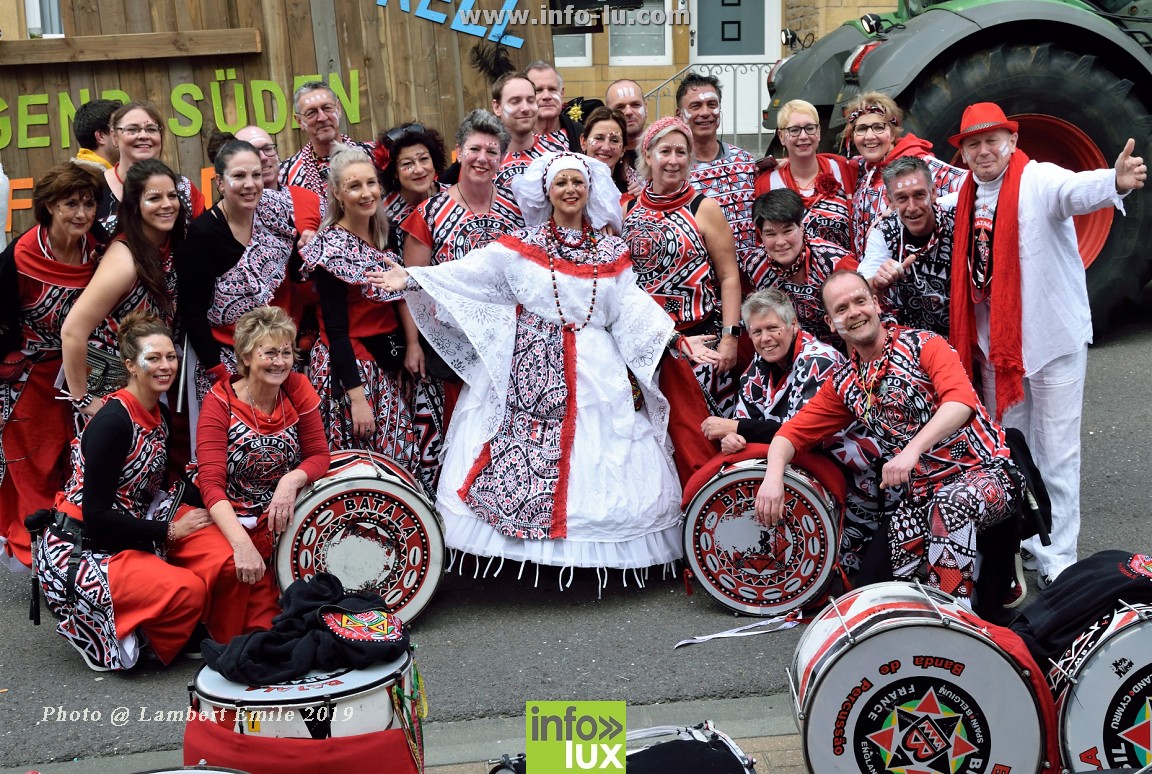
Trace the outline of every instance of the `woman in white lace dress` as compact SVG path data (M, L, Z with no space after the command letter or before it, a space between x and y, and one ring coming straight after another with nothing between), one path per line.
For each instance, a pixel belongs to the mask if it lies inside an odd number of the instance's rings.
M385 290L407 289L407 304L422 333L466 383L449 430L437 503L445 521L447 546L467 553L565 567L641 568L674 560L682 555L678 483L666 438L668 404L654 383L654 371L667 346L678 343L670 317L637 285L626 245L604 228L620 229L619 194L604 163L577 154L550 153L537 158L515 182L513 190L529 225L455 261L434 267L394 268L374 279Z

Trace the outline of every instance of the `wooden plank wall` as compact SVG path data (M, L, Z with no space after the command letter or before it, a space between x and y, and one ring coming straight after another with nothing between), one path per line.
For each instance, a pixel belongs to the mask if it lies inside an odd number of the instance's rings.
M339 74L340 84L355 104L345 112L345 132L364 141L399 123L415 120L440 129L449 142L461 117L476 107L489 107L488 84L468 66L469 51L482 39L450 30L451 21L441 25L416 16L417 1L392 0L382 7L374 0L124 0L60 0L65 36L251 28L261 31L262 52L244 55L194 56L175 55L166 59L132 59L128 50L120 60L23 66L4 63L4 41L0 42L0 122L10 121L12 139L0 149L0 159L8 176L16 181L33 179L53 164L71 158L77 149L69 124L75 107L109 89L152 102L166 119L187 127L192 121L173 108L173 88L198 89L203 98L194 102L203 118L203 129L188 138L165 132L163 159L200 185L202 168L209 166L204 150L211 127L237 128L256 121L252 81L278 83L287 103L282 107L265 91L262 114L284 127L274 133L282 159L297 151L304 138L291 116L291 95L298 76ZM511 51L513 61L520 67L535 59L552 59L550 27L529 24L509 26L507 32L525 40L523 47ZM17 113L19 96L48 94L48 105L36 103L25 109L41 121L26 132L42 146L18 148ZM12 230L18 233L33 224L26 204L31 192L17 183L13 192ZM475 9L499 10L503 0L475 0ZM459 3L433 3L432 8L451 15ZM538 4L521 0L520 5L534 11Z

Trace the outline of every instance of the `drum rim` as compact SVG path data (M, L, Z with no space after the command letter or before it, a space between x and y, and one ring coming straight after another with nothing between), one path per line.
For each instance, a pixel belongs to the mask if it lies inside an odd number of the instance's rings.
M301 701L287 701L289 697L282 695L270 698L239 702L239 697L227 698L206 692L200 684L200 678L205 670L217 671L206 664L197 671L190 689L194 697L215 706L238 711L252 707L266 708L271 707L282 707L286 709L294 709L346 701L387 688L403 679L414 668L414 660L410 648L398 660L402 662L399 667L369 683L349 689L342 693L332 690ZM348 672L364 672L380 666L389 666L395 662L373 665L363 669L350 668ZM266 686L246 686L249 687L273 687L277 684Z
M1041 712L1039 697L1031 681L1010 654L989 637L979 636L980 630L970 625L955 626L951 625L946 626L938 622L935 628L962 632L967 636L987 644L1000 656L1017 675L1025 687L1034 707L1038 741L1037 754L1037 766L1044 761L1048 742L1045 725ZM802 743L801 747L805 762L810 771L815 771L813 760L809 752L809 736L808 731L811 702L805 700L804 707L800 709L804 716L796 718ZM827 677L834 665L848 650L841 649L824 670L816 676L808 693L813 700L819 687ZM902 624L871 631L858 638L853 647L882 631L907 627L913 625L914 621L908 621ZM956 619L950 619L962 624L967 623ZM794 698L794 707L798 705Z
M1070 673L1072 679L1064 678L1063 687L1058 690L1049 682L1054 701L1059 700L1057 706L1057 727L1061 750L1067 762L1076 760L1076 752L1072 746L1072 739L1066 730L1072 720L1071 714L1082 707L1082 703L1078 700L1080 683L1075 680L1082 675L1087 664L1095 659L1106 644L1128 634L1137 634L1135 630L1143 625L1152 628L1152 619L1139 615L1132 621L1111 631L1101 630L1103 637L1083 656L1078 669ZM1117 614L1132 609L1146 613L1152 613L1152 604L1144 603L1125 604L1125 607L1120 607L1110 612L1111 620ZM1075 639L1060 659L1074 647ZM1114 698L1117 692L1112 690L1110 698ZM1065 693L1060 701L1059 693ZM1151 662L1144 666L1152 666Z
M827 563L819 583L802 603L786 608L778 604L771 606L747 603L741 604L729 596L721 593L709 582L705 581L710 575L698 560L696 543L691 538L705 500L712 498L728 476L734 473L758 468L766 470L766 461L759 459L738 461L722 470L699 489L685 509L682 539L685 557L693 573L707 592L716 600L729 609L754 617L767 617L781 615L801 607L825 590L833 575L835 560ZM788 465L785 469L785 477L792 475L794 488L801 489L813 500L824 504L825 511L821 516L834 540L838 538L834 515L835 501L814 475L803 469ZM823 493L812 486L812 482L819 486ZM829 550L838 551L838 545Z
M866 594L874 594L888 590L898 590L906 593L889 601L921 599L932 594L935 602L956 606L955 598L936 588L908 582L907 581L883 581L849 590L830 600L828 606L809 621L808 626L797 642L788 669L795 682L796 694L793 698L798 699L802 676L797 672L797 661L802 645L817 631L813 627L817 622L840 617L837 612L847 612L834 607L845 600L853 600ZM900 626L909 626L921 623L924 619L906 617L884 621L858 635L854 632L850 632L858 642L881 631ZM971 632L979 632L979 628L960 618L949 618L948 628L956 625ZM845 650L841 648L834 651L825 652L817 661L831 658L830 667ZM943 626L943 622L933 619L927 619L932 623ZM867 608L873 609L881 601L876 601ZM1010 655L1004 650L1003 654L1012 662ZM841 632L846 630L841 622Z
M295 563L289 551L296 533L293 528L296 521L296 513L313 500L323 501L322 493L337 482L347 485L353 482L368 482L379 487L375 491L390 495L415 495L417 508L405 498L405 503L424 529L428 539L427 559L428 563L427 580L417 594L406 604L390 612L406 623L411 622L430 604L445 575L447 552L442 521L440 515L430 500L420 491L397 479L357 474L353 476L320 479L298 495L287 530L279 536L272 553L272 571L279 587L283 589L298 579L293 572ZM315 506L306 512L315 511ZM326 486L316 486L324 482Z

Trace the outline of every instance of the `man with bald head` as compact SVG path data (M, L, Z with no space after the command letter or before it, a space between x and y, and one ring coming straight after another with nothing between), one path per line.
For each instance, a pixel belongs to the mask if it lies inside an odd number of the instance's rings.
M643 89L634 80L622 79L611 83L606 91L605 104L611 109L620 111L624 115L626 126L624 161L629 173L629 183L631 184L636 175L635 169L639 146L647 124L647 112Z

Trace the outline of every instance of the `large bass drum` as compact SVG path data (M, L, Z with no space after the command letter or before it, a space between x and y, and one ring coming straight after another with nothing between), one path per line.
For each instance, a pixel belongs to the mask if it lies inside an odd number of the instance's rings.
M840 597L812 621L797 646L789 674L806 760L812 772L861 772L865 774L899 771L964 773L1037 772L1042 765L1045 735L1036 689L1027 670L992 639L988 626L941 591L907 583L893 582L870 585Z
M443 576L445 555L443 533L438 515L412 475L390 459L368 451L350 450L333 452L328 475L312 484L298 495L293 520L277 544L274 557L276 576L282 590L294 581L323 571L338 576L348 591L369 591L381 595L390 611L406 623L411 622L429 603Z
M692 571L708 593L734 611L757 616L773 616L797 610L818 599L834 574L839 546L839 522L836 503L826 488L813 474L797 467L787 467L784 478L788 516L775 527L764 527L755 519L755 495L765 476L766 464L763 459L750 459L723 465L717 474L696 492L685 510L684 551Z
M1152 604L1123 605L1093 624L1079 636L1046 675L1056 703L1065 768L1076 772L1126 768L1139 769L1152 763Z

